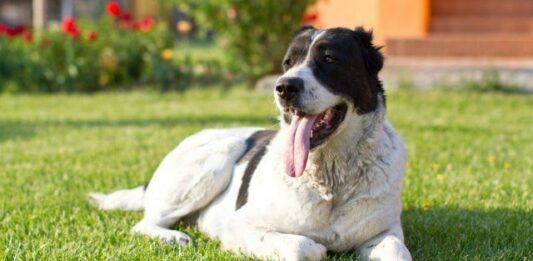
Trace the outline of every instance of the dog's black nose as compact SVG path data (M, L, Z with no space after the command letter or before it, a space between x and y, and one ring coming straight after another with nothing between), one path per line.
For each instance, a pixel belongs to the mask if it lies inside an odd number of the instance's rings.
M298 94L303 90L304 84L303 80L300 78L292 77L289 77L285 78L281 78L278 82L275 88L276 93L279 97L283 99L283 100L290 101L297 97Z

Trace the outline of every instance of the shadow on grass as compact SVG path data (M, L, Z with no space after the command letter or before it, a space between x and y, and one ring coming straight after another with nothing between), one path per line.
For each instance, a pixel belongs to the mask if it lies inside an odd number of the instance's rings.
M503 258L509 260L527 260L533 256L532 248L533 244L533 211L526 211L507 209L483 210L468 210L451 207L447 208L436 207L427 209L405 209L402 216L403 226L407 245L415 260L456 260L469 259L490 260Z
M409 126L419 132L443 133L456 133L462 135L469 134L473 135L477 135L481 133L485 135L489 135L501 133L501 131L493 128L468 125L450 124L423 124L425 125L417 124L410 124Z
M32 138L35 134L37 130L34 125L24 121L6 120L0 120L0 143L7 140L26 139Z
M164 127L188 125L203 125L206 127L221 125L241 124L242 125L260 125L276 123L276 120L272 118L246 115L195 115L193 116L158 118L120 119L114 120L101 119L91 120L70 120L54 122L47 122L49 124L74 128L96 128L119 127L134 127L159 126Z
M75 119L59 120L34 120L28 121L0 120L0 143L6 140L23 139L29 139L36 135L37 132L53 127L63 127L80 129L89 128L113 128L136 127L159 126L163 127L182 126L199 126L203 127L228 126L234 125L245 126L255 125L264 126L274 125L278 122L275 118L246 115L190 115L179 117L157 118L110 119L95 119L79 120Z
M412 255L414 260L530 260L533 256L532 248L533 242L533 211L527 211L508 209L483 210L479 209L464 209L453 207L433 207L428 209L406 208L402 215L402 220L406 244ZM359 260L354 250L346 252L328 252L327 260L343 261L348 260ZM194 225L189 224L180 226L191 229Z

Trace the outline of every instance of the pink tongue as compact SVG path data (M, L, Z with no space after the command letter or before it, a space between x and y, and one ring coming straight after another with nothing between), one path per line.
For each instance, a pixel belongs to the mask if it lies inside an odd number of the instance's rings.
M310 148L310 136L314 122L317 116L302 116L294 115L287 135L286 145L284 155L285 168L287 175L294 177L298 177L302 175L305 169Z

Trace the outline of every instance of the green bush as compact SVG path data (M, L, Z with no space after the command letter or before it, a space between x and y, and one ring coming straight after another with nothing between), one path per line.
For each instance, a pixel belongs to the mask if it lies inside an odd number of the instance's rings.
M54 27L35 31L20 31L18 35L11 35L12 30L0 23L0 92L88 92L114 88L127 88L141 84L158 84L162 90L182 89L192 84L204 84L222 80L229 82L243 78L252 81L265 74L279 71L282 57L294 30L301 26L303 13L314 0L273 1L215 0L198 1L190 0L169 0L175 3L184 11L194 16L197 23L207 30L214 29L223 51L223 58L198 57L175 47L174 35L165 23L155 23L152 18L149 30L143 25L144 21L133 21L128 12L123 12L115 1L108 2L107 13L98 22L74 21L70 24L63 23L61 28Z
M50 29L33 32L33 36L28 32L29 37L18 37L14 35L0 35L0 92L53 92L94 91L108 88L112 86L128 86L141 82L152 82L168 85L172 77L172 73L162 74L155 74L154 71L172 71L170 57L161 56L163 50L171 48L173 43L171 35L164 24L157 24L152 20L147 19L141 23L146 25L140 29L126 28L124 23L120 23L109 17L104 17L97 23L81 22L78 27L75 20L71 19L71 27L67 29L64 21L62 30L57 29Z
M218 37L219 42L228 52L232 59L230 65L232 70L245 76L247 80L253 81L264 74L278 72L281 68L281 60L294 31L301 26L304 13L307 7L316 0L296 0L288 1L268 0L260 1L238 0L170 0L180 9L194 17L197 23L205 28L214 29Z

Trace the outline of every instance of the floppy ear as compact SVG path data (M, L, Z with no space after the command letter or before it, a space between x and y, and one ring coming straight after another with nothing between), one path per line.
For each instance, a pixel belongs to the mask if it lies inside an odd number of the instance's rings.
M369 72L372 74L377 74L381 70L383 66L384 58L380 50L382 47L375 46L372 41L373 41L373 34L372 30L367 31L362 27L358 27L354 29L355 36L359 39L364 51L363 52L364 59L366 60Z
M293 37L294 37L306 31L311 30L315 30L316 28L310 25L304 25L294 32Z

